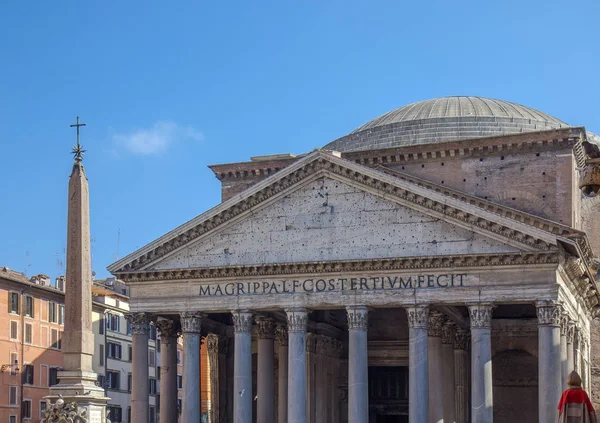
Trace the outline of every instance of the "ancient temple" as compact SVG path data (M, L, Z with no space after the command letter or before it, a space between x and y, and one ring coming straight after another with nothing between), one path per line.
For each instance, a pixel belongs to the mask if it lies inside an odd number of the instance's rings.
M108 267L111 273L130 284L134 338L133 423L147 423L147 335L150 321L156 321L166 353L161 355L163 368L176 369L172 343L181 332L184 340L183 407L180 422L198 423L201 389L211 389L211 423L384 423L553 421L568 372L574 369L581 373L586 389L591 385L590 348L591 321L598 312L596 231L591 216L593 208L578 188L579 170L589 158L584 146L597 136L533 109L508 102L476 97L447 97L406 105L375 119L318 150L305 154L252 157L248 162L210 166L222 185L223 202ZM160 422L177 422L175 372L161 375ZM210 387L199 386L199 353L201 341L209 346Z

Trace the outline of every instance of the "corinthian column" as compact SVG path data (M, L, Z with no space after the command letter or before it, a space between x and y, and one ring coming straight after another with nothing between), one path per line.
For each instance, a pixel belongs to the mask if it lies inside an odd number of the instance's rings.
M308 315L308 311L303 308L286 309L288 324L289 352L288 361L288 423L306 423L307 400L306 365L306 332Z
M429 422L434 423L438 423L443 422L443 378L443 374L442 337L442 327L444 320L444 316L440 313L436 311L430 311L429 317L428 338L428 359L429 371L428 375L429 383Z
M276 329L276 337L278 344L278 361L279 359L278 368L278 423L287 423L288 397L288 335L287 328L279 324Z
M234 352L234 423L252 423L252 354L251 343L252 321L252 313L248 311L241 311L232 311L235 337Z
M180 317L183 336L183 351L184 355L183 368L183 374L182 423L198 423L198 418L201 414L201 398L200 375L200 339L202 314L197 312L183 312Z
M539 422L552 422L556 421L557 415L557 406L562 392L561 373L561 356L560 352L561 336L560 332L561 316L561 308L556 302L548 300L537 302L539 353L539 385L538 389L539 397Z
M455 399L456 423L468 423L468 354L469 334L466 330L458 328L456 332L454 340L454 358L455 380Z
M227 342L226 338L213 333L206 335L206 343L208 354L210 373L211 408L210 412L211 418L211 423L223 423L222 415L224 418L225 410L223 408L226 402L226 381L225 374L226 346Z
M124 316L132 326L132 388L131 401L132 423L147 423L149 411L149 380L148 357L148 341L150 318L150 313L129 313Z
M569 322L567 330L567 375L571 373L571 372L575 370L575 362L574 358L575 354L574 347L574 336L575 326L573 322Z
M349 333L348 356L348 415L349 423L368 423L368 348L367 344L368 310L366 306L352 306L346 308Z
M429 307L425 305L406 306L409 329L409 423L425 423L429 421L428 404L428 325Z
M566 390L566 381L568 374L568 366L567 335L569 318L567 313L563 312L560 319L560 353L561 375L561 387Z
M471 394L471 414L473 422L482 423L493 423L493 388L492 371L491 348L491 335L492 305L483 303L469 305L471 328L471 375L472 379Z
M178 418L177 401L177 341L179 333L175 324L172 320L164 319L160 319L155 323L160 336L161 352L160 375L160 422L176 422Z
M272 319L262 317L258 317L256 321L258 336L257 348L258 352L257 363L257 421L267 423L274 423L274 404L275 400L274 383L274 338L275 324Z
M447 321L442 325L442 351L443 363L442 368L443 372L443 421L446 422L451 423L455 422L455 385L454 348L455 333L456 329L454 323Z

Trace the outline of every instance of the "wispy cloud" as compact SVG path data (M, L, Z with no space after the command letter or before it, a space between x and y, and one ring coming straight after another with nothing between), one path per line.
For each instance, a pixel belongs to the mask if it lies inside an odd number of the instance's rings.
M149 128L142 128L136 129L127 133L117 133L112 136L113 142L117 147L122 148L132 153L142 155L155 155L163 153L175 142L188 140L199 141L203 141L203 134L192 127L188 126L181 126L172 121L159 121Z

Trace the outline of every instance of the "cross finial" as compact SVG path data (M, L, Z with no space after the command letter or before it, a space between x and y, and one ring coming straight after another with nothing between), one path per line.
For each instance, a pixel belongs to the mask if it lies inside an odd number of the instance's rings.
M77 116L76 119L76 124L70 124L70 127L76 127L77 139L77 143L72 149L72 153L74 156L75 161L80 162L82 161L83 154L85 153L85 150L81 147L80 142L80 127L82 126L86 126L86 124L84 123L79 123L79 116Z

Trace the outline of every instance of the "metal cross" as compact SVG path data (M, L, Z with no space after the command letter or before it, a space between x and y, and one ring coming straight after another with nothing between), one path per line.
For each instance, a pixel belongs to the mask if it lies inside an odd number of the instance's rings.
M82 162L82 157L85 151L81 146L80 143L80 127L82 126L86 126L86 124L84 123L79 123L79 116L77 116L76 119L76 124L70 124L70 127L76 127L77 137L77 144L73 147L72 152L72 153L74 155L74 159L78 162Z

